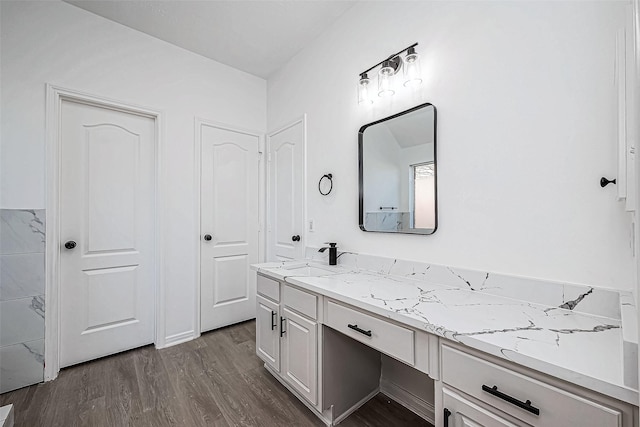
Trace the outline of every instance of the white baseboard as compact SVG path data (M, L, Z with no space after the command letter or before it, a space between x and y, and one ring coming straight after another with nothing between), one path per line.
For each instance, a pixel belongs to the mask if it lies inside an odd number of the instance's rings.
M331 421L328 419L321 413L315 407L299 394L299 393L283 380L281 376L277 373L269 366L265 362L264 368L273 376L302 403L316 415L326 426L331 427L332 425Z
M380 391L400 404L413 412L422 418L435 425L435 409L434 405L416 396L398 385L383 378L381 378L380 387Z
M377 389L359 401L339 416L333 421L333 426L338 424L345 419L350 415L356 411L379 393L381 390Z
M176 334L165 337L165 342L163 347L156 347L159 348L165 348L169 347L189 341L195 338L193 330L185 332Z
M14 427L14 414L13 405L9 404L0 408L0 427Z

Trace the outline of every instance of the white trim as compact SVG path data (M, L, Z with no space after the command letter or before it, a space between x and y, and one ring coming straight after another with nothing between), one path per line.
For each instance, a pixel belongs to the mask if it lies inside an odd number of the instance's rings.
M180 344L186 342L190 341L198 337L197 336L196 332L193 330L184 332L168 336L165 338L164 347L165 348Z
M626 45L626 33L625 28L619 28L616 33L615 83L617 91L616 97L617 111L616 109L617 127L618 159L617 182L616 188L618 195L618 200L624 200L627 196L627 152L626 113L627 109L626 100L626 56L627 52Z
M380 390L381 389L377 388L357 402L344 412L333 420L333 425L337 425L349 416L355 412L359 409L370 400L379 394Z
M159 349L165 345L164 285L162 240L161 227L163 223L162 212L163 201L161 189L162 177L162 113L157 110L125 103L107 98L46 84L46 122L45 126L46 144L46 234L45 299L47 307L45 314L45 359L44 380L49 381L55 379L60 369L59 358L60 323L59 300L60 263L59 250L61 244L59 235L60 219L59 215L60 147L59 136L61 119L60 112L61 102L65 100L145 116L153 119L155 123L155 210L155 247L154 262L155 282L154 286L155 298L154 318L155 328L154 344Z
M397 384L381 377L380 386L380 392L384 394L395 401L416 414L430 423L435 425L435 409L434 405L422 399L410 392L406 390Z
M302 197L302 210L303 214L301 236L302 234L302 253L304 258L304 249L307 245L307 220L308 216L307 211L307 114L305 113L293 121L279 127L274 130L267 133L266 138L265 150L267 158L271 156L271 148L270 141L272 137L302 122L303 130L303 139L302 143L303 155L302 176L303 174ZM266 198L265 209L266 226L265 253L266 261L273 260L273 255L271 252L270 242L271 226L272 222L270 216L271 201L270 188L270 171L271 163L267 161L265 171Z
M194 117L194 174L195 204L194 204L195 248L195 274L196 280L195 287L195 316L194 320L195 330L192 334L193 338L198 338L202 333L201 318L201 241L200 237L201 233L201 180L202 166L201 162L202 144L201 138L202 134L201 130L203 125L237 133L252 136L258 138L258 154L262 153L263 149L264 133L256 131L232 126L200 117ZM263 194L264 182L264 177L259 173L264 169L263 162L263 156L259 156L258 185L258 209L260 209L260 200ZM258 251L257 258L259 262L263 261L262 257L264 256L260 243L263 239L263 217L259 213L258 222Z
M327 419L323 414L319 412L317 408L313 405L294 388L289 384L277 373L276 373L272 367L265 363L264 368L277 380L303 404L327 426L332 426L336 424ZM377 389L376 392L377 395Z

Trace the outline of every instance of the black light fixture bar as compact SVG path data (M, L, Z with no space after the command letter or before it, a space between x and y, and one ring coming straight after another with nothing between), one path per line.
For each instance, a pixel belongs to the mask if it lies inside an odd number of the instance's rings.
M359 74L362 76L375 68L380 65L384 62L390 60L395 57L408 50L418 45L417 41L416 43L413 44L401 50L396 53L391 55L385 59L379 62L368 69Z

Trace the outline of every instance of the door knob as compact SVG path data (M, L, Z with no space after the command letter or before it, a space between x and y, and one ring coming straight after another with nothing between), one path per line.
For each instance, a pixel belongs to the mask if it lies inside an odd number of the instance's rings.
M292 236L292 241L296 242L299 241L300 241L300 237L299 235L296 235Z
M67 241L64 245L65 248L69 250L74 249L76 246L76 242L71 240L72 241Z
M212 240L212 236L209 234L205 234L204 236L204 240L206 241L210 241Z

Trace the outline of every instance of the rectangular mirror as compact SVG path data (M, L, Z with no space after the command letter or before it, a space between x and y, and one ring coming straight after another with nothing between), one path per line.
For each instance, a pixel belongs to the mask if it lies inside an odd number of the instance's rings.
M436 108L431 104L427 103L361 127L359 131L359 226L364 231L419 234L433 234L437 227L436 142Z

